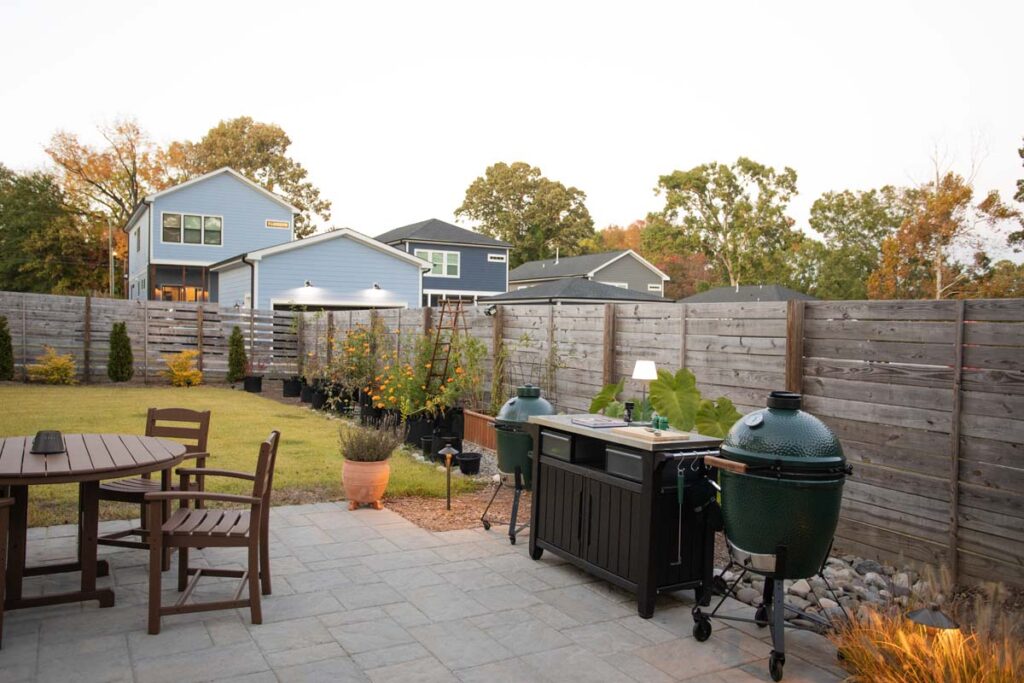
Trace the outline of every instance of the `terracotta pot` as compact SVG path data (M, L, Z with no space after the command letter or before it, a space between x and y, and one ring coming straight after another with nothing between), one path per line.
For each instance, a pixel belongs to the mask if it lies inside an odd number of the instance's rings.
M370 504L376 509L382 509L381 499L387 487L390 474L390 461L365 462L345 460L343 465L342 478L346 496L349 501L349 509L356 509L360 503Z

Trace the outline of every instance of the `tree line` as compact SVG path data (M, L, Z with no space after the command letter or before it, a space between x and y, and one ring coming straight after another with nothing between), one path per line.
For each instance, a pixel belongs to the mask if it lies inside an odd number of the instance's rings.
M510 268L530 260L631 248L672 277L665 295L676 299L719 285L780 284L826 299L1024 297L1024 268L1004 256L1024 248L1024 179L1018 180L1014 198L1005 202L996 191L978 193L971 179L935 164L934 176L918 185L824 192L812 205L808 223L813 235L797 229L789 207L797 191L797 172L790 167L779 169L742 157L731 163L707 163L659 176L653 190L663 201L662 208L628 225L596 229L582 190L545 177L540 169L524 162L496 163L471 182L455 215L481 232L512 243ZM309 179L307 170L288 153L292 141L280 126L242 117L219 122L198 140L158 145L135 121L126 120L100 127L103 145L87 145L74 133L58 130L44 147L52 166L19 173L0 164L0 290L67 293L99 292L107 289L110 243L115 257L115 293L121 293L126 237L121 229L144 196L227 165L299 208L295 232L300 238L331 221L331 203Z

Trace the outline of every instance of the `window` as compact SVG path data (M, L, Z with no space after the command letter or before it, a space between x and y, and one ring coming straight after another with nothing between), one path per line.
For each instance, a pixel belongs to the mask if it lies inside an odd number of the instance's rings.
M169 285L164 285L156 289L155 295L157 300L175 302L203 302L208 301L208 294L206 290L200 287Z
M207 216L190 214L164 213L162 217L162 241L166 243L179 243L214 246L222 246L223 218L218 216Z
M646 289L650 292L663 292L663 285L659 283L660 284L648 284Z
M507 258L505 254L488 253L487 257L487 261L491 263L507 263Z
M141 246L141 242L140 229L138 228L134 231L135 247L135 251L139 253Z
M439 277L459 277L460 273L460 254L456 252L417 249L413 252L417 257L428 261L432 266L431 270L427 275Z

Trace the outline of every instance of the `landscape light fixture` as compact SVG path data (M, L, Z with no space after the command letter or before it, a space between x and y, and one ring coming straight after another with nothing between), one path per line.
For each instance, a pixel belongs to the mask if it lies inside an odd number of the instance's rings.
M489 306L484 310L485 316L491 317L495 315L497 311L497 304L493 304Z
M376 282L374 282L372 286L373 289L376 290L380 290L381 288L380 284Z
M914 623L931 629L942 630L958 630L959 626L954 620L939 609L938 605L933 604L928 607L922 608L908 612L905 617Z
M313 287L313 285L311 281L309 280L305 280L304 285L306 287Z
M657 370L654 361L650 360L637 360L634 367L632 375L632 379L641 381L643 391L642 400L640 408L642 416L644 413L644 407L646 404L646 394L647 384L651 381L657 379Z
M446 467L446 495L447 499L446 504L446 509L451 511L451 465L453 456L457 455L460 452L449 444L437 452L445 457Z

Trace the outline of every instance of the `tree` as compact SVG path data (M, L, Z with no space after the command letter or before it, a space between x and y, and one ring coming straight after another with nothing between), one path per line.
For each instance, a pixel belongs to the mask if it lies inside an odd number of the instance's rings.
M308 172L301 164L287 154L292 141L280 126L256 121L246 115L233 119L220 121L197 142L186 141L174 142L169 145L166 158L174 184L228 166L270 191L279 194L301 211L295 222L296 235L302 237L311 234L315 228L313 221L315 215L325 222L330 220L331 201L321 197L320 190L307 180Z
M226 378L229 383L234 383L240 381L245 377L247 368L247 360L243 336L241 330L238 326L234 326L229 337L228 372Z
M0 290L51 293L82 293L103 287L106 280L107 249L103 233L92 223L68 209L68 201L56 178L48 172L40 171L17 173L0 165Z
M134 375L133 355L125 322L115 322L111 330L107 369L108 378L114 382L125 382L130 380Z
M810 211L809 226L823 237L824 243L809 238L800 246L794 262L794 277L792 286L825 299L867 299L867 279L881 264L881 243L887 237L895 233L909 213L910 203L910 191L886 185L878 190L826 192L814 202Z
M0 316L0 381L8 381L13 380L14 374L14 366L12 341L7 319L5 316Z
M631 249L639 254L642 249L642 233L646 226L646 220L638 219L625 228L615 225L611 225L601 230L596 231L592 238L584 239L583 246L584 252L591 253Z
M696 253L689 254L669 254L659 258L649 258L656 266L671 278L665 285L664 297L671 299L677 299L687 297L710 288L715 284L713 269L709 267L706 257L702 254Z
M786 255L796 238L792 219L785 214L789 201L796 193L796 172L788 167L780 172L741 156L733 165L711 163L661 176L655 191L665 197L664 210L648 217L651 227L648 243L657 243L677 254L695 251L704 255L715 270L718 280L733 285L786 281L788 270Z
M981 265L980 271L976 276L965 288L965 298L1024 298L1024 264L1016 264L1009 260L1000 260L994 264L988 263L988 258L983 258L986 262Z
M463 203L455 212L456 216L478 222L481 233L512 243L512 267L528 261L555 257L556 249L562 256L582 253L581 243L594 235L593 221L584 203L586 196L581 190L544 177L540 169L521 162L509 164L499 162L487 168L484 175L475 179L467 189Z
M1024 229L1013 231L1009 236L1008 242L1017 251L1024 247ZM1019 203L1024 203L1024 178L1016 180L1017 191L1014 196L1015 201ZM1023 161L1024 159L1024 146L1018 149L1018 154ZM1024 228L1024 225L1020 226Z

